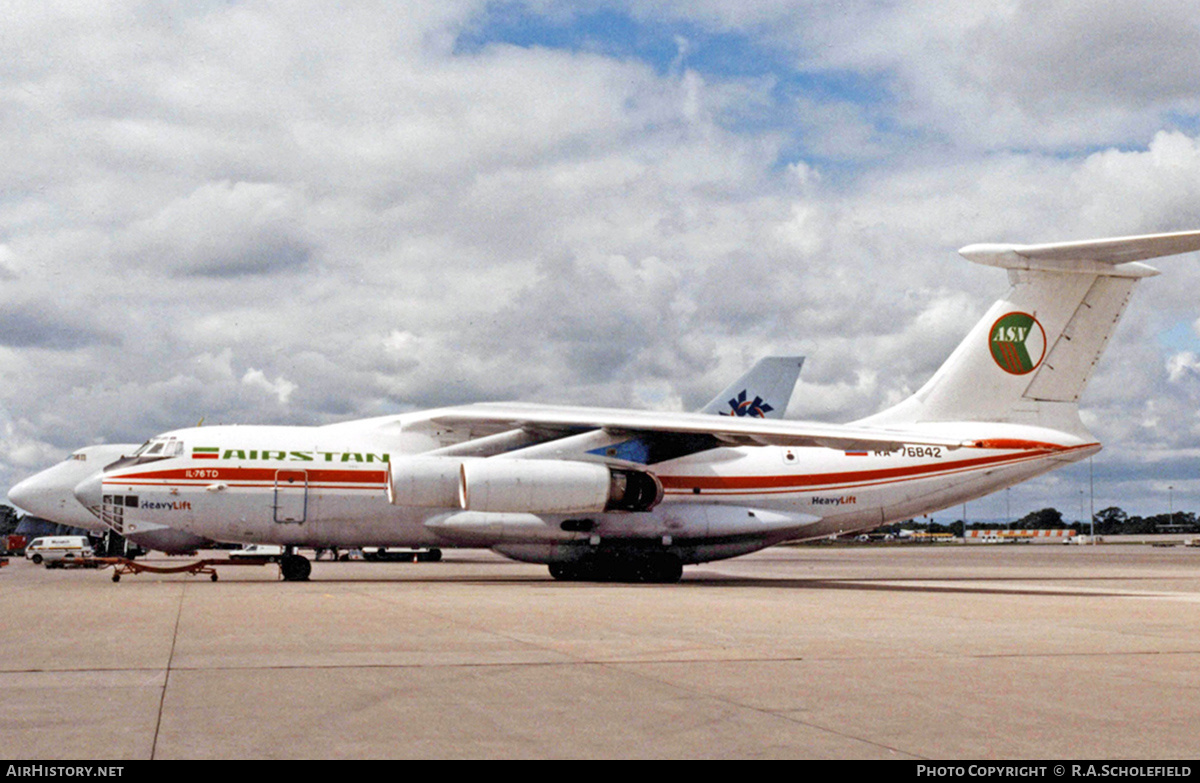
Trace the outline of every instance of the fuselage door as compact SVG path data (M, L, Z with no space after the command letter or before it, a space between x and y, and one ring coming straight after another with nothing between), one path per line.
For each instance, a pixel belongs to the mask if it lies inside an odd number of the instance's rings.
M302 523L306 520L307 510L307 471L294 469L276 470L273 511L275 523Z

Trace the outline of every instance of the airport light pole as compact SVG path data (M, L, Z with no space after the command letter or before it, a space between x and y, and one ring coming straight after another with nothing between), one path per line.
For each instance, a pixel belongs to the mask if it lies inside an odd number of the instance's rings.
M1094 482L1093 461L1094 455L1089 456L1089 480L1090 502L1089 508L1090 510L1090 531L1091 543L1095 545L1095 532L1094 528L1095 524L1094 495Z

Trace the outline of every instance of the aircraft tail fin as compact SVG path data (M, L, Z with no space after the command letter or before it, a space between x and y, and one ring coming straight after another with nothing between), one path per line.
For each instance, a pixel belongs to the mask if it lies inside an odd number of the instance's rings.
M769 418L782 418L787 408L805 357L786 356L782 357L763 357L751 369L720 393L701 409L701 413Z
M1009 269L1010 291L993 305L931 379L912 397L859 423L867 424L901 424L934 421L993 421L1033 424L1068 429L1080 428L1076 404L1139 279L1159 273L1139 260L1200 250L1200 231L1035 245L976 244L958 251L970 261Z

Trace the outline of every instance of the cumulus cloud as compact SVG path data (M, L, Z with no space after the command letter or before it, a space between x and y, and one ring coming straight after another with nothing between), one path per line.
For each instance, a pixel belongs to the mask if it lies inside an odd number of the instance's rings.
M292 393L298 388L297 384L291 382L282 377L277 378L273 381L269 380L261 370L250 369L242 376L241 384L247 387L260 390L276 398L281 405L286 405Z
M708 30L748 37L771 53L786 52L806 76L817 81L816 100L831 109L831 127L845 123L844 85L857 79L865 90L886 92L892 103L870 118L877 131L900 132L925 142L944 154L946 147L988 149L1003 147L1048 150L1078 150L1093 146L1140 144L1162 126L1197 114L1200 102L1191 84L1200 59L1200 25L1189 0L1169 0L1149 6L1136 0L1118 0L1100 5L1082 0L1057 0L972 4L943 0L897 3L783 0L731 7L719 2L668 3L674 17ZM651 19L664 13L663 4L632 1L611 4ZM878 107L878 95L854 96L861 106Z
M28 303L23 303L0 311L0 345L19 348L68 349L84 348L101 344L113 344L117 342L116 337L102 328L90 326L85 319L71 313L64 313L51 306Z
M188 195L165 205L151 216L132 225L118 243L113 252L122 258L179 275L214 277L232 277L293 271L304 267L312 259L314 242L307 235L302 196L279 185L224 181L204 184Z
M1190 350L1172 355L1168 358L1166 366L1168 379L1173 383L1175 383L1200 377L1200 356Z

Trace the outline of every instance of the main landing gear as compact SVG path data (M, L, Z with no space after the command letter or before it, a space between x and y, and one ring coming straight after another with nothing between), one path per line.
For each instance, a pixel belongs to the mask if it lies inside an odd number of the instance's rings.
M683 565L679 557L670 553L648 553L637 555L596 555L573 562L549 564L549 572L554 579L564 581L629 582L654 583L674 583L681 580Z

